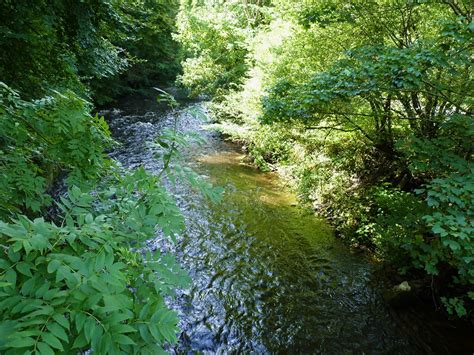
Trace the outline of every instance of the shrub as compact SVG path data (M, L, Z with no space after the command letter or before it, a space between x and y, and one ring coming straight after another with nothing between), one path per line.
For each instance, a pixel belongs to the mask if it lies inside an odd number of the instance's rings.
M163 343L176 341L177 316L164 305L164 297L172 294L175 287L184 286L188 278L176 263L173 256L144 248L144 242L154 236L157 223L162 232L171 237L183 228L183 219L173 200L156 178L140 169L111 182L113 187L100 189L92 195L74 187L69 190L68 198L61 198L60 206L64 214L58 224L47 222L41 218L32 220L20 215L10 223L0 222L0 316L0 351L5 354L19 354L37 352L44 354L89 350L102 354L113 353L155 354L162 350Z
M50 96L30 102L21 100L17 92L0 82L0 164L0 218L22 210L30 214L39 212L41 208L50 204L51 198L46 192L54 177L61 172L68 173L67 182L77 184L91 182L97 179L109 163L104 153L104 146L110 143L108 128L103 118L89 114L91 108L88 102L69 91L63 93L55 92Z

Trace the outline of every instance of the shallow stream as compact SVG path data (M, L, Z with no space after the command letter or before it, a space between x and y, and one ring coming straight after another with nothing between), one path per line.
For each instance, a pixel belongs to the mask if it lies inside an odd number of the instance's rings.
M360 253L352 253L333 236L331 229L325 221L314 216L312 211L297 206L295 197L274 174L261 172L245 162L245 156L237 146L225 142L218 134L201 129L205 122L183 111L179 114L179 130L201 132L205 142L203 146L194 146L184 153L186 164L226 189L220 204L212 204L184 183L172 188L186 217L187 232L178 238L177 245L171 246L159 236L153 243L160 248L171 248L184 268L188 271L193 281L189 289L180 291L170 305L179 313L182 332L179 338L179 344L170 350L179 353L311 353L334 354L412 354L436 351L419 340L396 321L383 300L380 289L373 280L374 265ZM163 167L146 144L154 140L162 128L172 125L174 114L160 109L152 98L132 97L121 102L118 109L105 111L114 137L123 144L110 154L128 168L144 165L148 171L157 172Z

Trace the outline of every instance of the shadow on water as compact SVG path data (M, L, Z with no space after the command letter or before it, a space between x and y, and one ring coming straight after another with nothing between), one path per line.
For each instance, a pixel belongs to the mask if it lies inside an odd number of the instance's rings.
M391 315L372 279L374 266L362 256L350 252L334 238L330 227L307 210L295 206L295 197L283 187L276 176L270 173L263 173L244 163L244 157L237 147L223 141L217 134L202 130L202 122L188 114L180 113L180 130L200 131L205 139L205 144L185 152L187 164L216 184L227 188L220 204L212 204L184 184L175 186L173 190L186 217L187 232L178 238L178 243L173 246L158 237L153 243L158 248L172 250L193 279L190 289L179 291L176 299L170 301L170 306L179 313L182 332L177 346L170 350L179 353L313 353L336 354L414 354L437 351L401 328ZM124 144L110 154L128 168L143 165L150 171L159 171L162 166L145 144L157 136L162 128L171 125L172 115L142 98L130 98L121 105L121 110L110 110L106 112L114 136Z

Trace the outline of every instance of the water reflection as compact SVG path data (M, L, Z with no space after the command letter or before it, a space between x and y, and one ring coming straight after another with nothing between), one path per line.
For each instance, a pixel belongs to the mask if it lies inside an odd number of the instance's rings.
M223 201L217 205L210 203L184 185L175 186L173 190L186 216L187 231L174 246L159 238L153 242L157 248L171 248L194 281L188 290L181 291L171 305L180 315L182 332L179 343L172 351L180 353L301 353L352 354L392 353L403 354L424 352L415 342L395 325L378 291L371 286L372 266L367 260L352 254L333 238L331 230L324 221L313 216L311 212L294 206L295 197L281 186L275 175L260 172L243 162L243 156L235 146L223 142L217 134L201 130L202 122L186 113L181 113L180 129L202 132L206 143L200 147L193 147L186 153L188 164L211 179L214 183L226 187ZM161 166L145 143L152 141L163 127L169 126L173 120L171 114L162 112L150 102L137 104L133 102L123 104L125 111L108 112L112 133L124 144L110 154L128 167L143 165L150 171L160 171Z

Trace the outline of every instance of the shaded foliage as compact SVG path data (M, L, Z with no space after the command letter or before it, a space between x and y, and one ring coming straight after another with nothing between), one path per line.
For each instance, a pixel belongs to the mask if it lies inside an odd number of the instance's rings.
M129 82L136 86L148 84L148 80L168 80L174 78L178 70L177 57L177 47L171 37L178 4L174 1L129 1L89 0L87 1L37 1L33 2L15 1L3 1L0 5L0 10L3 20L0 26L0 76L6 84L21 92L25 98L37 98L47 94L48 89L70 89L79 94L90 93L94 99L103 102L124 91Z
M450 312L464 317L470 308L474 294L465 291L473 286L474 244L472 143L474 138L472 124L473 97L472 42L474 34L472 4L468 1L327 1L274 1L262 11L268 19L245 33L245 73L234 80L223 95L217 95L212 107L223 131L244 142L260 167L282 169L293 181L302 199L310 202L333 221L341 236L353 244L367 246L380 256L400 267L401 273L420 268L427 277L437 277L442 302ZM208 41L194 43L197 53L208 50ZM192 27L180 27L181 37L194 35ZM216 15L222 8L213 6L206 15L224 21ZM184 65L184 77L192 77L196 72L193 67ZM238 12L225 17L240 18ZM198 36L205 39L204 26Z
M94 197L76 187L70 189L67 198L62 198L59 205L63 212L59 225L37 218L33 220L20 216L10 223L0 222L0 243L4 249L0 257L0 312L2 316L0 323L0 349L6 354L15 354L30 351L45 354L83 350L112 354L123 352L139 354L157 354L165 342L176 342L177 320L175 313L167 309L163 297L172 294L175 287L186 285L188 278L171 255L162 255L158 251L142 250L145 241L153 237L157 223L166 235L172 236L183 228L183 219L173 200L154 177L140 169L115 181L110 181L114 186L96 191Z
M8 133L0 137L0 216L4 218L21 211L35 215L51 203L51 196L46 193L54 179L61 171L68 174L67 180L71 184L93 184L109 164L103 150L110 142L108 128L103 118L90 115L90 104L79 97L71 91L62 93L56 92L51 96L31 102L22 100L17 92L0 82L0 132Z
M5 354L47 354L91 351L103 354L129 353L154 354L162 352L165 345L176 341L178 316L165 305L164 297L172 296L176 287L184 287L189 280L173 257L148 248L145 242L160 233L172 239L184 228L183 218L173 199L157 176L152 176L140 168L133 171L122 171L104 152L113 144L104 118L91 114L93 107L89 101L104 103L124 92L158 80L163 81L173 79L178 70L179 49L171 37L178 3L174 1L120 1L100 0L72 1L6 1L0 2L2 21L0 28L0 212L0 353ZM54 202L50 189L58 177L64 177L65 192ZM188 174L205 187L208 195L216 199L213 189L188 171Z

